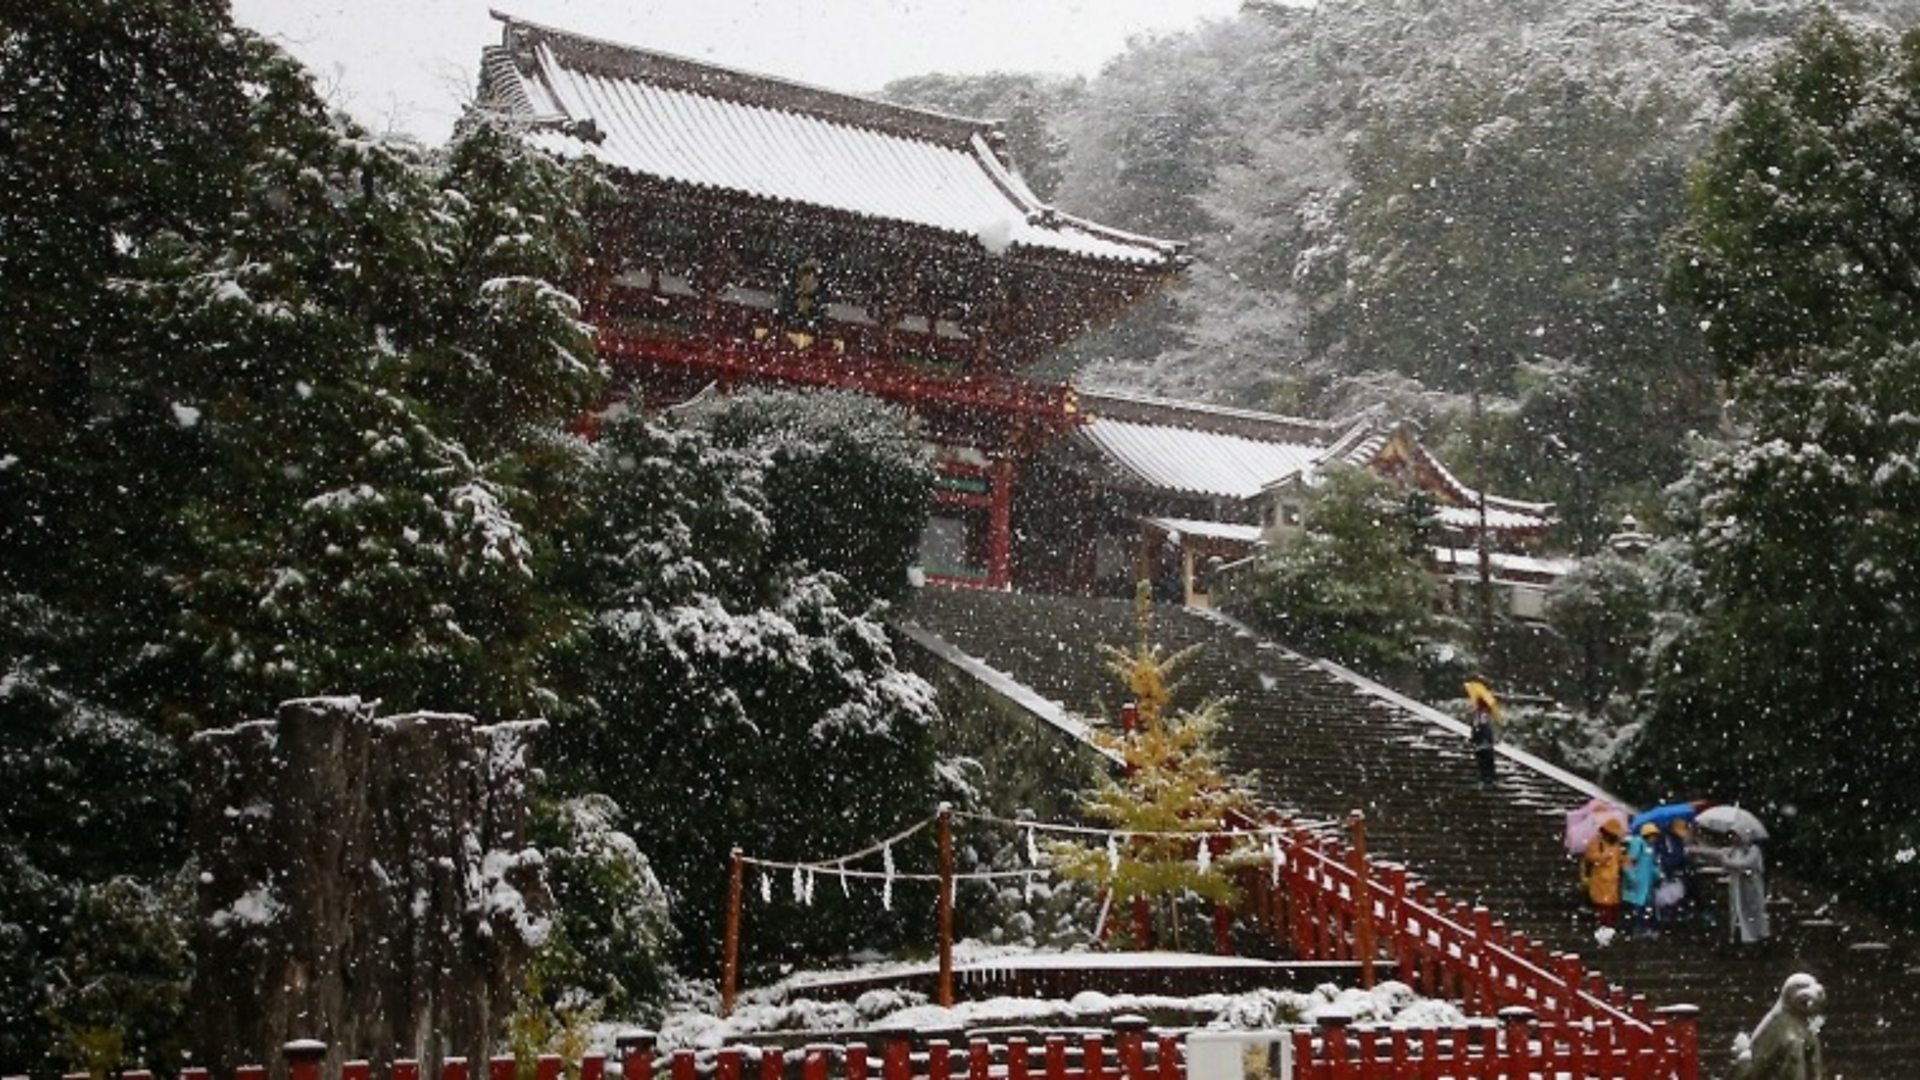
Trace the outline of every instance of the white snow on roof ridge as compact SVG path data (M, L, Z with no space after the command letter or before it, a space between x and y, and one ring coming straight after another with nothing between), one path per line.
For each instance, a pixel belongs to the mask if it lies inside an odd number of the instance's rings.
M1309 443L1259 439L1248 436L1127 420L1106 419L1095 415L1080 429L1077 435L1145 483L1161 488L1240 499L1254 497L1273 483L1312 468L1321 448Z

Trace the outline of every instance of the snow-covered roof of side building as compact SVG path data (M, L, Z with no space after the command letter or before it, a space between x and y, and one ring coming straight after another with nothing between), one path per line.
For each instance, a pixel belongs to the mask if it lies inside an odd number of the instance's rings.
M1277 480L1307 474L1338 451L1360 444L1367 421L1325 422L1120 392L1081 392L1078 405L1089 418L1077 436L1122 470L1148 486L1182 493L1249 500Z
M1346 420L1323 421L1111 391L1083 391L1078 403L1088 419L1075 435L1124 475L1147 487L1178 494L1245 500L1290 483L1309 481L1326 465L1342 463L1397 475L1432 490L1439 498L1438 520L1450 528L1472 530L1480 526L1479 493L1463 484L1404 427L1384 423L1373 411ZM1551 505L1487 495L1486 524L1496 532L1538 532L1551 523Z
M484 51L481 102L526 124L534 143L562 153L590 155L626 173L672 184L742 196L780 206L804 205L937 230L977 240L992 252L1027 249L1149 268L1174 268L1184 260L1180 243L1135 235L1059 213L1034 196L997 150L1003 138L991 122L942 115L753 74L552 28L493 12L504 25L503 44Z

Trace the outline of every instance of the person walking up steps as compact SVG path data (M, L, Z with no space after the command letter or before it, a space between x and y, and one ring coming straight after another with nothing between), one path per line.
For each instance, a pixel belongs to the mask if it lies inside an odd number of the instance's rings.
M1469 735L1476 763L1479 785L1490 788L1497 780L1496 744L1497 740L1496 724L1501 717L1499 702L1481 677L1477 677L1464 683L1465 694L1472 705Z
M1641 826L1639 834L1629 839L1625 847L1621 886L1621 899L1627 908L1628 924L1634 938L1648 938L1656 936L1653 905L1655 885L1662 875L1652 843L1660 831L1657 825L1649 823Z
M1588 845L1582 859L1582 875L1599 924L1602 928L1613 928L1621 900L1621 873L1624 856L1620 842L1625 829L1619 820L1610 818L1602 823L1598 833Z

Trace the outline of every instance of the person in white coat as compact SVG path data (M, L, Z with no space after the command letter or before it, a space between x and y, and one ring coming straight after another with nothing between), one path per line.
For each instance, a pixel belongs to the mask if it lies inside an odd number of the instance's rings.
M1764 942L1771 936L1771 930L1766 905L1765 862L1760 849L1746 834L1735 832L1733 845L1726 848L1701 847L1696 850L1697 856L1726 868L1730 935L1740 944L1756 944Z

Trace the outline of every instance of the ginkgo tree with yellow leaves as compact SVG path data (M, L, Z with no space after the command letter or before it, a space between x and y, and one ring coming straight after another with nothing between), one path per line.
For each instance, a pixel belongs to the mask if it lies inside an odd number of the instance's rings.
M1144 583L1136 596L1136 640L1131 650L1104 646L1109 669L1131 693L1138 718L1131 731L1096 733L1096 742L1121 756L1124 775L1105 778L1082 800L1083 813L1111 833L1090 843L1061 842L1052 848L1055 865L1063 876L1096 884L1116 906L1142 897L1158 909L1158 922L1178 941L1177 902L1187 896L1218 904L1233 904L1240 896L1231 871L1260 857L1250 841L1239 850L1220 851L1213 835L1230 828L1236 815L1253 816L1255 808L1247 777L1228 774L1219 763L1212 741L1226 714L1226 699L1211 696L1190 709L1172 709L1177 672L1197 653L1197 646L1170 652L1152 642L1153 603Z

